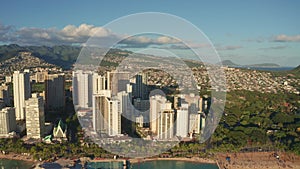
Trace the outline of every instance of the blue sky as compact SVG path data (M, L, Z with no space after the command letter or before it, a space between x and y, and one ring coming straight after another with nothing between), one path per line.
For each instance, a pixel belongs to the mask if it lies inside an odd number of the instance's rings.
M249 64L269 62L279 64L283 66L296 66L300 64L300 24L299 20L300 12L300 1L287 1L269 0L261 1L257 0L249 1L187 1L123 1L57 1L59 0L45 1L32 0L26 1L19 1L13 0L11 1L1 2L0 11L0 43L11 43L30 44L29 39L34 37L25 33L42 30L47 31L55 29L54 34L68 25L74 25L76 28L83 24L92 25L96 27L100 27L117 18L130 14L141 12L161 12L173 14L183 18L191 22L204 32L218 50L220 57L224 60L229 59L240 64ZM38 43L40 39L33 39L32 44ZM14 38L27 38L27 40L17 40ZM125 27L122 33L126 33ZM13 35L18 33L18 37Z

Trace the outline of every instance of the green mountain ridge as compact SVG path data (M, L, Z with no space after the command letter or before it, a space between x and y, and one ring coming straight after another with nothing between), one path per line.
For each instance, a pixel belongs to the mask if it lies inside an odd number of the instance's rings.
M65 46L65 45L49 47L45 46L21 46L14 44L10 44L12 45L6 45L0 46L0 61L2 61L11 58L15 56L20 52L31 52L33 56L40 58L51 64L54 64L63 68L66 69L70 68L72 65L76 60L81 49L80 47L72 46Z

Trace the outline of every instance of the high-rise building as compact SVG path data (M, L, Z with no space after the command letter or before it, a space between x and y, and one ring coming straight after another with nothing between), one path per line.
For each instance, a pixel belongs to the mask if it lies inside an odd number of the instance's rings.
M186 103L182 103L178 110L177 109L176 116L176 135L182 137L186 137L188 135L189 131L189 121L188 104Z
M11 89L10 85L8 85L4 83L0 86L0 101L4 101L2 102L7 106L11 106L11 102L10 91L10 87Z
M92 103L93 87L93 73L90 71L86 71L78 70L73 72L73 102L75 106L82 108L87 108L92 107Z
M106 96L106 94L97 94L93 95L93 126L95 131L104 136L106 135L111 136L115 136L121 134L121 110L120 101L115 98L111 98Z
M130 82L130 73L128 72L107 72L107 79L108 83L107 89L112 91L112 96L116 96L118 92L125 91L127 90L127 87Z
M150 108L149 115L150 129L153 134L157 134L158 123L159 113L163 111L165 109L167 100L166 98L160 95L150 96Z
M102 90L107 90L107 82L105 76L99 75L99 74L95 72L78 70L73 72L73 102L75 106L82 108L91 108L92 104L93 94L98 94L102 92Z
M93 94L98 94L102 92L102 90L106 90L106 80L105 76L102 76L97 73L93 73Z
M161 140L165 140L172 139L174 136L174 111L171 107L171 103L169 102L168 102L164 105L166 105L165 109L160 113L158 123L158 127L157 134L159 139Z
M47 74L45 80L45 106L46 110L53 111L57 111L64 110L65 106L65 78L64 74Z
M200 127L201 122L200 119L201 121L201 117L200 113L192 113L190 114L189 115L189 133L195 133L199 134L200 133L201 125Z
M14 131L16 131L16 121L15 112L15 108L9 107L7 107L0 110L0 136L8 136L8 134Z
M135 98L139 98L143 100L148 100L147 82L147 74L145 73L140 73L135 76L135 84L133 84L133 95Z
M16 116L17 121L18 120L24 120L25 118L25 100L29 99L31 94L30 81L29 70L25 70L22 74L20 71L15 71L13 75L13 84L14 104Z
M130 93L123 91L119 92L118 91L117 97L120 102L121 113L123 113L127 115L128 113L128 116L131 111L132 111L131 100L130 102L131 95Z
M131 95L132 97L131 89L130 85L127 86L129 87L126 93L125 91L118 92L117 97L120 102L120 111L122 115L121 118L121 128L122 132L129 134L133 133L135 132L135 128L134 121L136 113L134 108L131 102Z
M25 101L26 109L26 126L27 136L28 138L32 138L39 139L43 137L45 132L45 124L44 109L44 105L42 97L41 98L38 94L34 93L31 98Z

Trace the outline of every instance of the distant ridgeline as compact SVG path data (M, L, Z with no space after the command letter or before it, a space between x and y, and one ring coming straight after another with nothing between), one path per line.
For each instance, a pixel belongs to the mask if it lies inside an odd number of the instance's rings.
M79 54L81 50L81 46L70 46L64 45L48 47L50 46L21 46L14 44L4 45L0 46L0 62L18 56L20 52L32 52L31 56L33 56L43 60L48 63L53 64L60 67L64 69L70 69L76 61ZM117 49L110 49L105 56L101 62L100 66L116 66L123 60L121 59L133 53L129 51ZM198 61L189 60L185 60L185 63L190 67L196 67L202 65L202 63ZM89 62L94 62L94 59L100 59L96 57L90 59Z
M4 45L0 46L0 62L11 58L18 55L19 52L31 52L33 56L42 59L48 63L53 64L60 67L64 69L70 69L76 61L79 54L81 50L81 46L73 46L63 45L48 47L50 46L21 46L14 44ZM110 49L103 60L102 59L101 65L106 66L117 66L122 59L119 58L125 57L133 53L125 50L115 49ZM225 60L217 64L225 66L239 68L247 68L251 67L258 68L279 68L280 65L272 63L268 63L248 65L239 65L229 60ZM188 60L183 61L190 67L197 67L204 64L198 61ZM293 73L296 73L300 71L299 65L295 70L294 68ZM98 58L93 58L96 59Z
M273 63L264 63L260 64L244 65L240 65L235 63L230 60L225 60L219 63L220 64L224 66L233 67L240 68L255 67L260 68L258 67L263 68L276 68L280 67L280 65Z

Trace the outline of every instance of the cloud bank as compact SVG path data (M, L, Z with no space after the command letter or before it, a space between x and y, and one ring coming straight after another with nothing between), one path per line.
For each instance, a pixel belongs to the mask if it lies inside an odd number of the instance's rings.
M272 41L277 42L300 42L300 35L296 35L290 36L283 34L279 35L278 35L273 38Z

